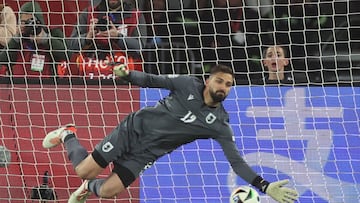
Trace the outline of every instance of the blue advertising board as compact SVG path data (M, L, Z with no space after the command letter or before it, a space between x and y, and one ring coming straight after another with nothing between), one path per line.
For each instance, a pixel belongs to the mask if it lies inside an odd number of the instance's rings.
M358 202L360 198L360 135L359 131L360 105L360 87L256 87L240 86L233 88L224 105L230 116L230 122L235 134L236 143L242 156L254 170L270 181L285 179L290 179L289 187L294 187L300 194L300 202L312 202L317 203L334 202ZM238 185L248 184L234 174L219 145L214 140L200 140L193 143L183 146L158 160L153 167L145 171L140 182L140 194L142 202L228 202L231 191ZM168 91L156 89L141 89L141 107L155 104L157 100L167 95ZM265 195L261 195L262 202L273 202Z

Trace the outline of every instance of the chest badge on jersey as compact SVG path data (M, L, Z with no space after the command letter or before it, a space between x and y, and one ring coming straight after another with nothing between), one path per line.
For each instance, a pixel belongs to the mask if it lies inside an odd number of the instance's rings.
M216 116L212 113L209 113L206 117L206 123L211 124L216 120Z

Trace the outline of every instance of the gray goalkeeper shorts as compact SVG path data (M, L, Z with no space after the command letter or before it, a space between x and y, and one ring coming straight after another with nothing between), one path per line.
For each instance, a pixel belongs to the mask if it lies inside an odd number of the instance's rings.
M103 168L107 167L109 163L113 162L114 166L113 172L117 174L122 181L125 187L129 186L143 171L151 166L154 162L156 158L153 154L147 151L139 152L135 150L131 150L137 144L129 144L136 142L137 136L128 131L128 122L131 116L131 115L124 120L108 135L99 143L96 145L95 149L92 153L94 160Z

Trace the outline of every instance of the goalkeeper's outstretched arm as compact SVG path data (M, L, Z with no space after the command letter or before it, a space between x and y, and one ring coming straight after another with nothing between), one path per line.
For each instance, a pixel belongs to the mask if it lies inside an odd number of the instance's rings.
M298 199L298 194L296 190L284 186L290 181L288 180L282 180L275 182L271 183L267 181L256 173L245 161L240 155L234 140L233 136L233 132L230 126L226 128L221 129L221 135L215 138L221 146L235 173L239 176L246 181L251 184L263 193L267 194L275 200L281 203L292 203Z
M187 81L191 82L193 78L192 77L177 75L159 75L151 74L139 71L129 71L125 64L121 64L114 67L113 72L114 75L128 81L133 84L142 87L158 88L162 88L167 89L172 91L176 89L181 89Z

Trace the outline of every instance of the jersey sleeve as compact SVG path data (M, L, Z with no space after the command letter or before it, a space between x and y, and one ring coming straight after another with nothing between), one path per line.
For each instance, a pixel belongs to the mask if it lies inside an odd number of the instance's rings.
M232 131L229 126L221 133L223 134L214 139L221 145L221 146L225 155L229 162L234 172L244 180L250 184L253 182L258 175L257 174L245 161L240 155L235 143L234 138Z
M190 82L191 78L191 77L187 76L169 75L158 75L146 73L138 71L131 71L127 80L131 83L138 86L142 87L159 88L164 88L172 91L178 89L182 89Z

